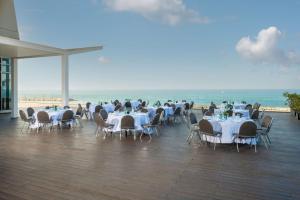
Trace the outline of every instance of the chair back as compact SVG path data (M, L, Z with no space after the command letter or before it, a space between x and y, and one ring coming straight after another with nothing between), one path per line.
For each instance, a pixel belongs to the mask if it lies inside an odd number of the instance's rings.
M79 105L78 103L78 107L76 111L76 115L82 117L83 115L83 109L80 103Z
M233 110L233 105L229 104L225 106L227 107L226 108L230 110Z
M197 122L197 118L195 114L195 113L191 112L189 115L190 123L193 125L199 123Z
M205 115L205 114L208 110L203 107L201 107L202 114Z
M266 130L268 133L272 125L273 119L271 116L267 115L265 116L264 116L261 126L262 127L268 129Z
M94 119L97 125L98 126L102 128L104 128L106 123L105 122L103 118L101 116L101 114L100 116L97 112L94 116Z
M67 122L73 120L74 118L74 112L71 110L67 110L63 113L62 120L63 122Z
M39 123L50 123L51 121L49 115L46 111L39 111L37 114L37 119Z
M27 109L27 113L28 117L33 117L34 111L35 110L31 107L28 107Z
M156 114L159 113L159 114L165 110L162 108L157 108L156 113Z
M106 110L105 109L101 109L100 112L100 114L103 120L107 120L108 116L108 114Z
M124 105L126 109L127 108L132 108L132 105L130 101L126 101Z
M189 110L190 108L190 104L189 103L185 103L184 106L185 110Z
M233 110L228 110L227 112L229 117L232 117L233 115Z
M252 109L252 105L251 104L247 104L245 108L245 109L249 110Z
M100 113L100 110L104 108L100 105L97 105L95 108L95 113Z
M209 121L204 119L203 119L199 121L199 128L200 132L204 133L208 135L213 135L213 127Z
M261 105L262 104L256 103L253 105L253 109L255 109L259 110L259 109Z
M209 106L208 112L209 110L213 115L215 107L213 106Z
M190 104L190 109L193 109L194 105L194 102L192 100Z
M24 111L23 110L19 110L19 114L21 118L22 121L27 122L28 122L28 119Z
M259 110L255 109L255 111L254 109L251 115L251 119L256 120L259 118Z
M165 117L165 113L164 108L160 113L158 112L155 113L160 115L159 121L162 122L164 121Z
M256 136L257 132L257 126L254 122L250 121L245 121L247 122L244 122L241 126L239 130L239 138L240 136L245 137L252 137Z
M180 115L181 113L181 108L179 107L177 107L174 112L174 115Z
M171 105L168 103L164 103L164 106L166 106L170 107Z
M159 124L160 119L160 115L158 112L154 117L151 123L151 125L155 126Z
M129 115L124 115L126 116L122 117L121 122L121 129L135 129L134 119L133 117Z
M121 104L117 104L115 107L114 111L119 111L121 108L122 107Z
M63 109L70 109L70 106L64 106Z
M86 105L86 109L89 110L91 103L92 102L87 102Z
M176 105L175 104L171 104L170 106L171 108L172 106L174 113L176 109Z

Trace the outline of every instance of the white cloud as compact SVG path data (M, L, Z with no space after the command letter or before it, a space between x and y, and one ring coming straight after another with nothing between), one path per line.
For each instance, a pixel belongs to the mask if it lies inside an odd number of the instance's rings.
M258 34L254 41L249 37L244 37L240 39L236 46L236 50L240 56L251 61L258 63L266 63L279 65L285 67L296 64L300 64L300 54L293 51L286 51L278 47L278 42L282 35L281 31L276 27L272 26L266 29L262 29Z
M98 61L103 64L107 64L110 63L110 59L107 58L103 56L102 56L98 58Z
M206 17L200 16L198 12L194 10L187 8L183 1L184 0L103 0L104 4L109 8L115 11L120 12L131 12L139 14L146 18L150 20L159 20L167 24L172 25L176 25L183 22L188 22L202 24L206 24L211 21Z

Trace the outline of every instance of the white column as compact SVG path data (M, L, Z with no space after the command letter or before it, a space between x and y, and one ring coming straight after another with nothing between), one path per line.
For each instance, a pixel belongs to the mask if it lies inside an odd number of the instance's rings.
M66 106L69 105L69 68L68 55L66 54L62 56L61 61L62 75L61 79L62 83L62 106Z
M11 80L11 96L12 110L11 117L13 118L17 118L19 114L18 109L18 66L17 59L12 59L11 62Z

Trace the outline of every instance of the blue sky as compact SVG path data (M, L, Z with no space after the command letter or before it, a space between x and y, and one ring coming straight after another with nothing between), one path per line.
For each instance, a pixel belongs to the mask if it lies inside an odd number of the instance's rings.
M15 4L20 34L22 40L45 44L63 48L70 48L103 44L104 50L70 57L70 90L135 89L257 89L300 88L300 27L298 22L300 18L300 0L275 1L269 0L264 1L254 0L249 1L231 0L224 1L210 0L200 1L186 0L52 0L15 0ZM19 62L19 90L60 90L60 57L54 57L50 58L26 59Z

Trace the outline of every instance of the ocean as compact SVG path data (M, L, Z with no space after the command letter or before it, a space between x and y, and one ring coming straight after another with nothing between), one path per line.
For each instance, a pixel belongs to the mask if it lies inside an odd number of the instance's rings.
M138 99L149 100L150 104L151 104L159 100L162 102L169 100L187 100L188 102L193 101L197 104L208 105L212 101L218 104L225 100L230 101L238 102L245 101L248 103L252 103L258 102L262 104L262 106L279 107L287 107L285 99L282 94L287 91L292 92L300 93L300 89L290 90L279 89L273 90L263 90L114 90L92 91L70 91L70 98L80 101L85 102L89 101L94 103L105 102L105 101L109 102L116 99L122 100L127 99ZM61 97L60 91L19 91L19 97L36 98L57 98Z

